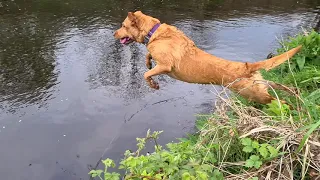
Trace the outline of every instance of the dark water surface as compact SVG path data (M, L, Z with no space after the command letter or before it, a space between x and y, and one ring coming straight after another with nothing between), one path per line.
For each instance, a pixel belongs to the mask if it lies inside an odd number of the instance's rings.
M315 19L314 9L317 1L298 0L225 0L181 0L177 1L159 0L131 1L125 0L0 0L0 180L72 180L87 179L88 165L96 163L107 146L114 139L104 157L112 157L118 161L125 149L135 149L135 138L144 135L147 129L165 131L161 138L161 143L169 142L191 131L194 126L195 114L199 113L210 112L214 101L213 86L189 84L177 81L165 76L156 77L160 83L160 91L150 90L143 79L143 73L147 70L144 64L145 46L137 44L123 46L113 39L113 34L129 11L139 10L156 17L162 21L177 26L193 39L198 46L210 53L229 59L239 61L257 61L263 59L278 46L277 39L300 31L301 27L310 28ZM124 124L125 118L129 118L132 114L136 115ZM135 114L140 109L146 105L147 108Z

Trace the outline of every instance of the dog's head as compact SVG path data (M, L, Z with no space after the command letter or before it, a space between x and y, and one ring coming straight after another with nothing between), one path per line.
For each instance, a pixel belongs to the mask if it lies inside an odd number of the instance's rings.
M115 39L120 39L120 43L124 44L128 44L134 41L136 42L143 43L145 37L155 24L160 23L160 21L150 16L144 15L141 11L137 11L133 13L128 11L128 15L122 23L122 27L115 32L114 35Z

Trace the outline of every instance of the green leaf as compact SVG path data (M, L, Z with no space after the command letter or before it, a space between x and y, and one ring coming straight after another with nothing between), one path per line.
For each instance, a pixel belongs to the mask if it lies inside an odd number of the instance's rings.
M271 146L267 146L268 149L270 153L270 157L277 157L278 155L278 150L275 148Z
M125 157L129 157L127 156L131 155L131 151L130 150L126 150L124 154Z
M300 132L311 128L313 125L313 124L305 126L304 126L300 128L297 129L296 132Z
M189 172L184 172L182 175L182 180L190 180L191 178L191 176Z
M119 180L120 178L120 174L118 173L112 172L114 173L106 173L104 177L105 180Z
M258 169L261 167L262 163L262 161L256 161L254 166L257 170Z
M184 142L191 141L189 139L185 138L177 138L179 141Z
M215 169L213 172L213 177L210 179L217 180L223 180L223 175L219 170Z
M245 166L249 168L253 167L254 165L254 161L253 161L249 159L247 160L246 161Z
M107 167L115 167L115 165L114 161L108 158L106 160L102 160L102 163Z
M103 171L101 170L96 170L96 173L99 175L101 175Z
M91 170L88 174L92 176L90 177L94 177L101 176L101 173L104 171L100 170Z
M163 179L161 178L165 175L163 174L157 174L156 173L155 178L159 179Z
M306 141L313 132L315 130L320 126L320 120L317 121L319 122L314 123L312 126L304 136L302 140L299 145L298 150L297 148L296 152L299 153L305 144Z
M306 40L305 43L306 41L306 45L308 45L312 42L312 38L313 38L312 34L311 34L307 36L305 40Z
M251 146L252 144L252 140L249 138L243 138L245 139L241 139L241 141L242 145L247 146Z
M265 148L270 145L266 143L264 143L260 145L262 146L260 147L265 147Z
M203 130L206 125L207 127L207 121L205 120L200 120L196 121L195 125L197 129L198 130Z
M95 173L96 170L92 170L87 174L91 175L92 174L96 174L96 171Z
M260 168L262 164L262 160L261 162L259 156L253 155L252 156L251 154L250 159L247 160L245 166L249 168L250 168L254 167L258 169L259 168Z
M146 170L144 170L141 174L141 175L146 176L148 175Z
M217 159L216 159L214 154L213 153L209 153L206 157L207 162L213 163L212 164L217 162Z
M299 58L296 60L296 61L298 65L299 69L300 70L302 70L304 68L305 62L305 58L307 57L303 56Z
M253 155L249 157L251 158L250 159L254 161L256 161L260 160L259 156Z
M257 141L253 141L252 143L252 147L256 149L259 149L259 145L260 146L258 142Z
M202 170L209 172L211 172L213 167L207 164L203 164L200 166Z
M208 176L207 173L206 173L202 171L196 171L197 177L201 179L206 180Z
M309 95L305 98L311 101L317 101L315 100L320 99L320 89L318 89L314 91L309 94ZM312 126L311 124L310 126Z
M267 148L265 147L260 147L259 150L260 155L264 158L267 158L269 153L268 152Z
M249 153L253 151L253 147L249 146L245 146L243 149L243 151Z

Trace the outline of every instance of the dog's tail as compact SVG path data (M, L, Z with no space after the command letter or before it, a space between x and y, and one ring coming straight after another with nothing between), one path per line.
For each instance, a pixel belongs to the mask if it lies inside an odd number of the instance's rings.
M302 46L300 44L299 46L288 51L284 53L269 59L268 59L254 63L250 64L247 64L249 70L252 72L259 70L264 69L267 71L276 67L284 62L293 56L301 50Z

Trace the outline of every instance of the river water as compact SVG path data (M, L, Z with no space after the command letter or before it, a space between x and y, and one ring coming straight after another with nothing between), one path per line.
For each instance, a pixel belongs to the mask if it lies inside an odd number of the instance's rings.
M125 47L113 38L113 33L119 26L129 11L141 10L145 13L158 18L163 22L174 25L184 31L201 48L217 56L236 61L258 61L266 58L267 54L279 46L277 40L301 31L301 27L309 29L315 21L316 1L308 0L244 0L240 1L228 0L176 0L120 0L0 0L0 180L71 180L88 179L88 166L95 165L107 147L104 157L110 157L119 161L125 149L135 149L135 138L144 135L148 129L155 130L164 130L160 140L161 144L172 141L188 132L192 132L197 114L211 112L215 98L214 93L217 86L189 84L174 80L166 76L160 76L154 79L160 82L160 90L156 91L149 88L143 79L143 73L147 71L144 61L146 49L143 45L133 44Z

